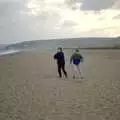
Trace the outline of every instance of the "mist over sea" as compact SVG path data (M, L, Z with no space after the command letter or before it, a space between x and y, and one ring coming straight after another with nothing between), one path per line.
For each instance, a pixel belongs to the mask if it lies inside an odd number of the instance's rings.
M87 48L94 49L92 48L96 49L109 48L109 49L116 48L120 48L120 40L113 38L72 38L68 39L64 39L48 40L37 40L29 41L25 41L18 43L7 45L5 47L0 50L0 55L4 55L9 54L17 53L21 51L27 51L36 49L40 49L38 50L42 52L46 51L51 52L57 51L56 50L57 47L70 48L84 48L89 49Z

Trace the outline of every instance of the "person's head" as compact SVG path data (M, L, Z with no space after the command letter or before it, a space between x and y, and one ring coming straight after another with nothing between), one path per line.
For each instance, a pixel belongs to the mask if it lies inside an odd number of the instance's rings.
M75 52L78 53L79 51L79 49L76 49Z
M62 52L63 51L61 47L60 46L57 50L59 51L57 52Z

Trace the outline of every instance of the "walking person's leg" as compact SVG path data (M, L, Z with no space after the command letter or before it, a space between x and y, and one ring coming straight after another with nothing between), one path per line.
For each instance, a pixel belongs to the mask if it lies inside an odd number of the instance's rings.
M67 73L65 69L65 64L62 64L62 69L64 74L67 79L67 76L68 78Z
M75 79L77 71L76 65L74 64L72 64L72 68L73 78Z
M58 66L58 72L60 79L62 76L61 69L61 65L59 63Z
M76 66L79 74L81 77L81 71L79 65Z
M83 78L80 67L80 63L78 66L77 64L77 69L81 78Z

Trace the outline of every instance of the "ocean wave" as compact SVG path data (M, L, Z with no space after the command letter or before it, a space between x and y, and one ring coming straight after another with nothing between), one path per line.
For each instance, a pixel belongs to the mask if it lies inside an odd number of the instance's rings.
M0 56L11 54L19 53L21 51L19 50L6 50L4 51L0 51Z

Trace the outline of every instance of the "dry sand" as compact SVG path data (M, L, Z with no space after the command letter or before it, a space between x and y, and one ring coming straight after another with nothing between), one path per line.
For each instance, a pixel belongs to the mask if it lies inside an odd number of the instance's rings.
M32 52L22 53L14 55L9 55L0 57L0 120L120 120L120 50L84 50L82 52L85 58L83 65L83 70L85 78L84 80L77 79L75 80L72 79L70 73L70 67L67 62L67 70L69 74L68 80L62 80L58 79L56 73L57 73L55 63L56 62L52 59L52 55L47 53Z

